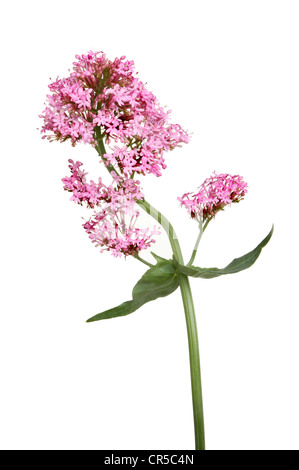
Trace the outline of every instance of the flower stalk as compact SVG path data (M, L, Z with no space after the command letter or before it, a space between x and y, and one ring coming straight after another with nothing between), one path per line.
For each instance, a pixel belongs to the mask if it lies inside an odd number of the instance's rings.
M195 437L195 446L196 450L205 450L205 439L204 420L202 392L201 373L199 349L197 325L194 304L189 280L187 275L179 274L179 283L185 314L188 338L189 353L191 380L192 395ZM162 225L168 234L174 257L180 265L184 265L183 257L179 241L171 224L160 212L155 209L146 201L139 201L138 204L149 214Z
M193 410L195 437L195 450L205 450L205 437L204 418L203 407L202 386L199 347L197 325L194 305L192 293L188 276L179 273L179 283L184 309L187 329L191 380ZM178 239L174 240L169 233L169 237L175 259L184 266L184 262L180 246Z
M197 325L194 305L192 293L188 276L179 273L178 277L185 315L187 330L189 353L192 396L195 438L195 450L205 450L205 435L203 405L202 388L200 360ZM184 265L184 261L179 241L172 225L164 215L145 200L137 200L137 203L142 209L156 220L163 228L167 233L174 257L179 264ZM102 159L106 152L102 138L97 143L96 147ZM201 238L207 225L207 222L204 227L200 224L200 236L197 241L195 255ZM147 265L153 266L136 255L135 258ZM110 173L115 171L114 166L110 165L106 168Z
M195 450L205 450L205 434L204 423L203 402L202 393L201 372L199 350L197 326L194 306L190 283L188 277L184 275L180 275L179 280L181 292L184 307L188 336L189 354L192 392L193 409L195 436Z
M187 265L188 266L192 266L193 263L196 257L199 245L199 244L206 229L208 225L212 218L208 219L203 225L203 221L201 217L200 219L199 224L199 234L197 239L193 250L192 255Z

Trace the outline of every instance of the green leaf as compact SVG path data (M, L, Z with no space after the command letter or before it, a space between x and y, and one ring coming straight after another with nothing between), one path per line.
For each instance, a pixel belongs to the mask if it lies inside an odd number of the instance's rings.
M267 245L271 238L274 230L274 226L273 225L270 232L267 236L254 250L239 258L234 259L229 265L222 269L214 268L204 268L184 266L179 265L177 268L179 272L188 276L199 278L209 279L217 277L223 275L236 273L241 271L247 269L253 265L258 258L263 248Z
M159 256L153 252L151 252L151 254L155 259L157 262L157 263L162 262L168 261L166 259Z
M142 277L134 287L132 295L132 300L126 302L116 307L101 313L89 319L87 322L93 322L105 319L108 319L127 315L137 310L144 304L160 297L164 297L169 295L176 290L179 284L176 267L173 261L160 258L163 261L158 261L157 265L149 269Z

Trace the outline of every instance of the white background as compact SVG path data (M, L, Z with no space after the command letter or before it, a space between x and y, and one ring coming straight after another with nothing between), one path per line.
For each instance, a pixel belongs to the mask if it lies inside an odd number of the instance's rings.
M86 318L131 298L131 289L146 269L135 260L117 260L96 250L81 227L84 210L68 201L70 196L62 190L61 178L68 174L67 158L79 158L92 173L100 169L94 150L83 144L74 149L68 144L42 142L38 130L50 77L66 76L76 54L102 49L111 59L124 55L134 60L141 79L163 104L173 110L173 119L194 134L190 144L167 155L168 168L161 179L149 176L142 181L147 198L173 221L187 259L196 237L196 226L179 206L177 196L196 187L214 171L242 174L250 186L246 200L218 215L205 234L197 265L221 267L255 247L276 223L274 237L254 266L246 272L213 280L192 280L198 322L202 367L207 447L211 450L299 450L298 305L298 176L299 75L298 56L299 34L299 2L289 0L123 1L54 1L47 3L34 1L3 3L1 7L1 219L0 408L0 449L157 449L193 449L193 428L186 330L179 292L150 304L128 317L86 325ZM171 256L164 236L154 249L160 256Z

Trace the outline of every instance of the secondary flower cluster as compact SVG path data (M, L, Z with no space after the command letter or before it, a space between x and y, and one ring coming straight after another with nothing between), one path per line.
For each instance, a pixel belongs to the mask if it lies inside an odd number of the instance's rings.
M202 185L198 188L198 192L194 193L187 193L178 199L185 208L186 208L193 219L201 220L205 221L215 216L218 211L223 210L225 206L234 203L240 202L244 197L247 192L247 184L243 179L243 177L237 175L233 176L228 174L218 174L214 173L210 178L206 179Z
M143 229L139 229L134 226L139 214L136 210L129 215L129 222L128 215L123 210L116 214L114 211L104 210L94 214L94 217L84 224L85 229L93 243L100 247L102 252L106 250L111 252L115 257L123 255L127 256L129 255L136 256L142 250L146 249L156 242L152 237L161 233L155 227L151 232L149 228Z
M169 124L170 111L166 111L159 104L156 97L149 91L139 79L134 76L134 63L122 57L113 61L108 60L104 53L90 52L86 55L77 56L70 77L58 79L49 85L51 94L47 96L48 104L42 115L44 122L41 132L45 134L43 138L64 142L69 138L74 146L79 140L97 146L98 142L98 137L109 145L113 142L114 146L104 156L106 163L115 165L118 171L128 177L135 173L161 175L161 170L165 168L164 152L173 149L183 142L189 143L189 135L177 124Z
M136 227L136 223L139 216L139 211L137 210L136 201L143 198L140 188L139 182L132 179L127 179L112 172L113 184L109 186L104 185L100 177L97 183L92 180L88 182L86 178L87 173L82 168L82 163L69 160L69 167L71 171L71 176L63 179L64 189L72 193L71 200L82 205L84 202L88 208L93 208L97 207L98 209L90 220L83 225L93 243L97 246L101 247L101 251L110 251L114 256L129 255L136 256L142 249L146 249L156 241L151 237L160 233L155 228L151 231L148 229L141 229Z

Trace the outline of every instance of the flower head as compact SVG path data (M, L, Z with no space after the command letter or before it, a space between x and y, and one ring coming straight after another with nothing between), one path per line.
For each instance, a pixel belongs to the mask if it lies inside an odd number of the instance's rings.
M153 236L161 233L154 227L151 231L148 228L142 229L135 227L135 224L139 215L138 211L133 211L129 214L122 211L116 212L107 210L97 211L90 220L83 225L93 243L98 247L101 247L101 252L105 251L109 251L116 257L124 255L125 257L129 255L136 256L140 251L149 248L155 241Z
M78 161L69 160L70 176L63 178L64 189L72 194L71 200L81 205L85 204L89 208L96 209L96 211L90 219L83 225L90 238L95 245L101 247L101 251L109 251L115 256L126 256L131 255L136 256L140 251L149 248L155 241L154 236L161 233L155 227L151 230L148 228L144 229L138 228L138 224L139 212L137 208L136 202L144 197L140 189L140 182L129 178L129 179L112 172L113 182L111 185L107 186L103 183L101 178L96 182L87 180L87 173L82 168L82 163Z
M44 124L41 130L45 138L62 142L70 140L74 146L79 141L96 145L96 134L101 136L102 140L112 146L105 156L106 163L115 165L120 173L130 176L134 173L161 175L161 170L166 168L164 153L175 148L180 144L189 142L190 136L177 124L169 123L170 112L161 107L156 98L134 74L134 63L123 57L110 61L104 53L90 52L86 55L76 56L72 71L68 77L56 80L49 85L51 94L46 97L48 102L42 116Z
M214 173L210 178L206 179L202 185L198 188L198 192L192 193L187 193L178 199L181 203L188 211L191 217L195 219L205 221L215 216L218 211L223 210L225 206L234 203L240 202L244 197L247 192L247 184L243 179L243 177L237 175L219 174Z

